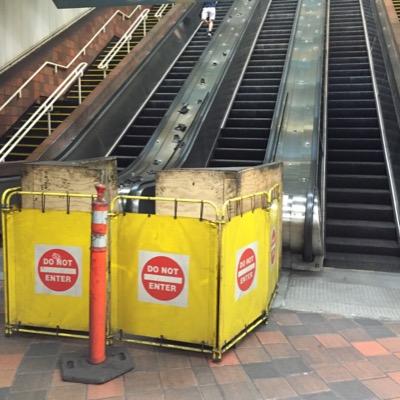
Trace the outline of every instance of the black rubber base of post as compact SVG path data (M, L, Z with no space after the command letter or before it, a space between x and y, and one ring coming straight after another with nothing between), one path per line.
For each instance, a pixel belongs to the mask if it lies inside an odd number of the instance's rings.
M112 347L107 349L107 358L102 364L91 364L88 360L88 353L72 353L61 355L61 374L64 381L76 382L90 384L101 384L109 381L132 370L135 367L133 361L129 353L122 347Z

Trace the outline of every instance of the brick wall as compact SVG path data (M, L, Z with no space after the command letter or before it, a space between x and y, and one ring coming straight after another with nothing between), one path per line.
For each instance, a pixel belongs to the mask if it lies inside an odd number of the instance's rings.
M100 8L96 9L70 27L65 31L55 37L11 68L0 75L0 107L46 60L61 64L68 64L80 50L87 43L114 12L119 9L127 14L132 13L134 6L114 8ZM21 98L15 98L0 114L0 137L4 134L15 121L37 100L41 97L47 97L72 70L81 62L91 63L102 49L106 46L113 36L121 36L132 23L141 10L129 20L123 20L121 16L117 16L108 24L106 32L99 35L91 45L85 55L81 55L67 71L59 70L57 74L51 66L45 67L23 91Z

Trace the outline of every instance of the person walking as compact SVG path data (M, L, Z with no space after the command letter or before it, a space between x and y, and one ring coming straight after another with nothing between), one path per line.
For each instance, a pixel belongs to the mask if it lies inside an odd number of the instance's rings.
M216 16L216 6L218 1L216 0L203 0L203 7L201 17L204 23L208 24L208 36L211 37L215 18Z

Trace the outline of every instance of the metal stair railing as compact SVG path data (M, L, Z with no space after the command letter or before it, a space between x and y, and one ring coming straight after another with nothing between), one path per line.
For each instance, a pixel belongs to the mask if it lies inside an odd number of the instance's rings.
M146 8L139 16L135 21L107 54L102 61L98 64L97 68L104 71L103 72L105 78L109 69L109 65L114 58L119 52L124 45L127 44L128 53L130 50L130 42L134 33L139 27L143 23L143 36L147 35L146 34L146 21L150 10Z
M110 22L118 15L122 16L123 20L127 19L131 19L134 14L143 7L139 4L130 14L126 14L119 10L115 11L113 15L109 18L95 34L86 44L75 56L68 64L64 65L48 61L43 64L15 91L3 104L0 108L0 112L4 110L7 105L16 97L21 98L23 89L42 71L45 67L50 66L54 67L54 72L57 73L59 68L64 70L68 70L73 64L82 54L85 55L87 49L100 34L106 32L106 29Z
M51 135L51 112L55 103L71 86L78 78L78 87L79 105L82 100L80 80L88 64L84 62L79 64L67 77L39 107L18 130L0 149L0 162L5 162L6 158L42 117L47 113L48 129L48 134Z
M102 70L105 78L109 69L109 65L125 44L127 44L127 51L130 52L131 51L130 42L134 33L139 27L143 20L143 36L146 36L146 22L150 10L148 9L143 11L135 21L128 29L125 33L108 53L102 61L97 67L97 68ZM164 13L168 7L170 3L167 3L160 6L154 16L159 19L162 18Z
M167 9L169 5L168 3L161 5L158 10L155 14L155 18L162 18L165 11Z

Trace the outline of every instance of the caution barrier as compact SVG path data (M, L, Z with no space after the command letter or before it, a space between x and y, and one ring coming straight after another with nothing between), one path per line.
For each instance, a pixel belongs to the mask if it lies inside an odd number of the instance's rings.
M132 342L212 353L215 359L221 358L222 354L256 326L266 320L269 306L279 277L281 236L280 225L280 191L278 185L270 191L229 200L220 211L210 202L186 200L151 198L146 200L175 202L174 216L114 213L111 219L111 333L118 334L119 339ZM178 204L185 202L198 203L199 218L179 217ZM214 208L215 220L206 220L201 217L205 206ZM114 206L120 201L144 199L136 196L120 196L114 200Z
M212 353L215 359L267 318L269 306L277 284L281 262L281 193L278 185L269 191L229 200L221 209L206 201L119 196L113 200L110 215L110 275L109 334L125 341ZM87 338L88 323L91 211L72 211L70 205L74 198L92 198L91 195L79 194L24 192L14 188L3 195L2 208L6 312L6 333L21 332L42 333ZM118 205L126 200L144 200L173 202L172 215L154 215L125 213L118 210ZM43 199L40 209L11 207L11 199L17 196L35 196ZM199 213L197 218L179 216L179 207L183 202L198 205ZM46 209L46 197L64 198L66 207L63 211ZM202 215L210 216L210 209L216 218L206 219Z
M79 334L75 332L88 331L88 321L87 314L89 298L88 280L89 276L91 211L84 212L71 211L70 207L74 200L84 198L91 199L92 195L58 193L24 192L17 189L10 189L4 193L2 201L3 244L4 259L6 335L15 331L24 332L56 334L79 337L87 337L85 333ZM41 198L42 206L38 209L25 209L11 206L11 201L16 196L35 196ZM46 200L50 197L65 199L65 211L51 210L46 209ZM68 331L75 331L74 335Z

